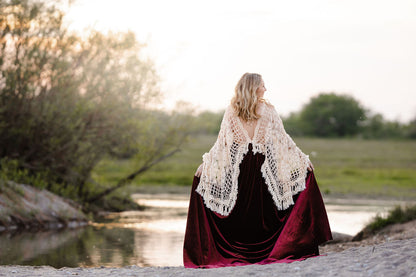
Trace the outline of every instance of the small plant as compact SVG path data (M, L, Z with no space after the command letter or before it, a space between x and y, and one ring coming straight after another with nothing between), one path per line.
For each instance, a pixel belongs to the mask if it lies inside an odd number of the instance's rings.
M7 201L7 198L11 200L13 201L17 201L19 195L23 196L25 194L24 193L23 189L18 186L14 182L1 179L0 180L0 189L1 187L0 193L4 194L6 197L6 199L3 201Z
M7 180L6 185L10 188L15 192L20 195L23 196L25 195L25 191L14 182L12 181L8 181Z
M47 180L47 173L30 174L27 169L23 169L19 164L18 160L8 159L7 157L0 160L0 179L5 180L10 180L19 183L27 184L41 189L46 188L47 184L45 180ZM15 191L18 193L20 191Z
M376 233L376 232L389 225L392 225L398 223L404 223L412 220L416 220L416 205L408 206L404 208L397 206L388 213L387 217L382 217L378 215L361 231L355 235L352 239L352 241L360 241Z
M384 218L379 215L376 216L371 223L370 223L365 227L369 229L369 231L374 232L383 228L389 225L391 225L397 223L402 223L410 221L416 219L416 205L412 205L414 206L408 206L404 208L397 206L392 210L391 210L386 218Z

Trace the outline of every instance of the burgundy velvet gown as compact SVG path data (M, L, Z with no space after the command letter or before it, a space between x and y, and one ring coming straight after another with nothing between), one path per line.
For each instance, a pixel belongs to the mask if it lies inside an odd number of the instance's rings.
M238 181L238 194L236 203L229 216L224 216L212 211L205 206L202 198L195 190L199 183L199 177L194 177L191 193L184 244L183 258L185 268L207 268L253 264L264 264L280 262L289 262L319 255L318 245L332 239L329 223L322 198L313 173L309 172L306 179L306 189L294 196L295 204L282 211L277 209L269 192L261 173L261 166L265 158L263 154L259 153L253 154L251 143L248 152L240 165L240 175Z

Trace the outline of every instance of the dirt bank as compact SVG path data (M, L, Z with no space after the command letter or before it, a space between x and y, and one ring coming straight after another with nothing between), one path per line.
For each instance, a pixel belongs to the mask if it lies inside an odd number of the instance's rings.
M30 186L22 184L18 184L8 181L9 182L2 181L0 188L0 232L9 230L24 229L28 230L45 229L57 229L65 227L73 228L86 225L88 221L85 215L79 209L75 207L75 203L53 194L46 190L40 190Z

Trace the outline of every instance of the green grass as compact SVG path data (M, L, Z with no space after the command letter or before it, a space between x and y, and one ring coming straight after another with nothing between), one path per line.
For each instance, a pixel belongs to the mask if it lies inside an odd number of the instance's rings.
M409 199L416 199L416 141L370 140L344 139L293 138L304 153L309 154L315 168L315 175L322 192L333 194L351 194L366 197L379 197ZM209 150L215 141L216 135L195 137L183 147L183 150L134 180L133 185L170 185L191 186L193 174L202 160L202 155ZM93 176L99 183L106 185L114 184L121 178L127 175L134 170L133 162L126 160L103 160L95 170Z
M153 167L148 171L138 177L133 181L132 185L175 185L184 186L191 185L192 183L193 176L197 168L202 161L202 155L209 150L215 141L216 136L201 136L199 137L190 139L190 141L185 144L182 150L173 156L158 164ZM105 185L114 184L119 180L137 169L133 161L127 160L121 160L105 159L94 169L92 177L99 183Z
M361 195L367 197L385 197L407 199L416 198L416 141L371 140L347 139L320 139L298 138L295 140L300 148L306 153L310 154L310 157L315 167L315 173L319 186L323 192L339 194L350 194Z

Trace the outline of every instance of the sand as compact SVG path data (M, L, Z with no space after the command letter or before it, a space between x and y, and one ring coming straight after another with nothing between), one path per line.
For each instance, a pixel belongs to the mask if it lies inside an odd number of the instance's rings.
M234 267L228 267L213 269L186 269L183 267L142 267L132 266L120 268L65 268L57 269L47 266L38 267L28 266L0 266L0 276L13 276L17 277L30 276L151 276L263 276L373 276L405 276L416 277L416 238L397 240L386 242L381 244L356 247L352 247L341 252L329 252L322 256L307 259L303 261L286 264L253 265Z

